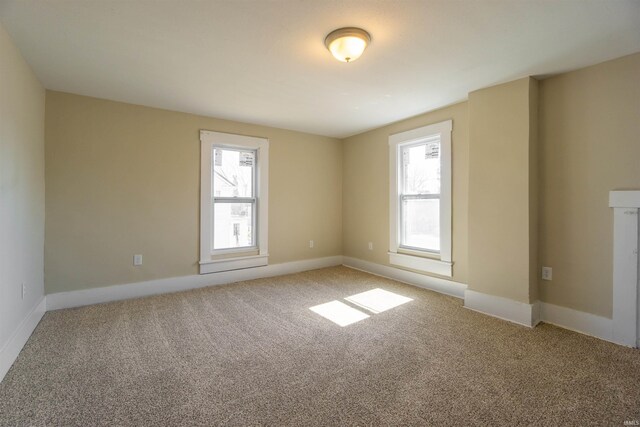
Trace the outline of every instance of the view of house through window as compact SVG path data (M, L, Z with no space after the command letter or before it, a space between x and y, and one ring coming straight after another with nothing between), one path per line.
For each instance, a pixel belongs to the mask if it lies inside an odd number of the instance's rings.
M256 246L256 197L255 193L257 150L222 147L213 145L212 159L212 212L213 220L211 249L216 250L238 248L251 248Z
M440 137L436 136L412 145L401 146L400 185L401 190L400 199L400 247L436 252L440 251Z

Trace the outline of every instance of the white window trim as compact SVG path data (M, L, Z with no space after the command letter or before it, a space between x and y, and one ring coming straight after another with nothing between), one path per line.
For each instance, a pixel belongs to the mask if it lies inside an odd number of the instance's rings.
M262 266L268 265L268 189L269 143L268 139L204 130L200 130L201 150L201 188L200 211L200 274L204 274ZM256 191L257 218L256 222L257 234L257 243L256 247L214 251L218 254L227 254L238 253L238 256L220 259L213 258L211 244L211 196L211 183L212 149L213 145L223 145L231 147L246 148L257 150L256 174L257 178ZM244 253L258 251L257 255L243 256Z
M389 263L414 270L436 274L448 277L452 276L452 263L451 250L452 246L451 203L452 190L451 169L451 142L452 120L442 122L395 134L389 136L390 196L390 220ZM406 250L399 247L400 240L399 236L400 230L399 196L400 188L399 170L397 160L400 147L413 144L436 135L440 136L441 169L440 212L440 252L436 253L425 251Z

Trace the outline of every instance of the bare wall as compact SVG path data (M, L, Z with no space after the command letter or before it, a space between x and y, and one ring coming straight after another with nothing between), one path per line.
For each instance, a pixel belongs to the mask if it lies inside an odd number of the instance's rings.
M40 301L44 294L43 283L45 199L44 166L44 133L45 91L5 30L0 25L0 380L4 374L3 369L11 358L5 359L5 346L25 319ZM22 297L22 283L26 285L26 295Z
M445 108L395 123L345 139L343 147L344 156L343 161L343 245L344 255L384 265L390 265L388 260L389 240L389 154L388 135L451 119L453 120L452 145L452 176L453 180L452 217L452 236L453 280L466 283L468 266L467 251L468 154L469 150L467 104L463 102ZM368 250L368 242L373 242L373 250Z
M468 102L470 123L469 220L469 289L530 304L536 295L533 270L537 269L535 246L532 241L537 239L537 228L533 217L536 197L535 186L530 183L536 176L530 172L537 167L530 154L536 150L532 128L535 124L535 100L538 85L529 78L524 78L470 93Z
M199 239L200 129L204 129L264 137L270 139L269 246L271 264L342 254L342 143L337 139L121 103L51 91L46 92L46 207L45 284L47 293L197 274ZM132 266L132 256L143 253L144 265L137 267ZM315 240L315 248L309 249L310 239Z
M608 205L609 190L640 189L640 53L543 80L540 84L540 235L539 247L540 265L553 267L553 282L539 281L540 296L543 301L607 317L612 316L612 246L613 214Z

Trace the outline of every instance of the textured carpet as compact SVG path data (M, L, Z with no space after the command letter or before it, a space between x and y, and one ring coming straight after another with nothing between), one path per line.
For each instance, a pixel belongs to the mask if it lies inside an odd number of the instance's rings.
M624 421L640 420L640 352L548 325L528 329L464 309L460 300L342 267L336 267L291 275L159 296L47 313L0 386L0 425L297 425L623 425ZM336 300L355 308L345 297L378 288L413 299L409 302L377 314L358 307L370 317L342 328L308 308Z

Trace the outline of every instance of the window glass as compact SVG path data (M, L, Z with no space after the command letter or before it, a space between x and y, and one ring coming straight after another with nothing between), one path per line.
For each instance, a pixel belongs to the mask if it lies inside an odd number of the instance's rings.
M256 245L255 238L255 191L256 151L215 146L212 153L213 163L212 173L213 203L213 224L211 237L213 250L252 247Z
M214 203L213 224L213 243L212 247L215 249L222 249L248 247L254 246L253 227L253 203Z
M400 246L408 248L438 252L440 248L440 200L440 138L432 138L420 143L401 146L399 152L400 185L401 191L399 195L400 203Z
M214 147L213 150L213 180L212 185L214 197L253 197L254 188L255 151L251 150L244 151Z
M402 240L401 244L406 247L423 249L436 252L440 250L440 223L439 219L440 203L440 199L410 199L402 201L401 211L402 215Z
M438 139L417 145L402 147L401 153L402 167L402 190L403 194L440 194L440 143Z

